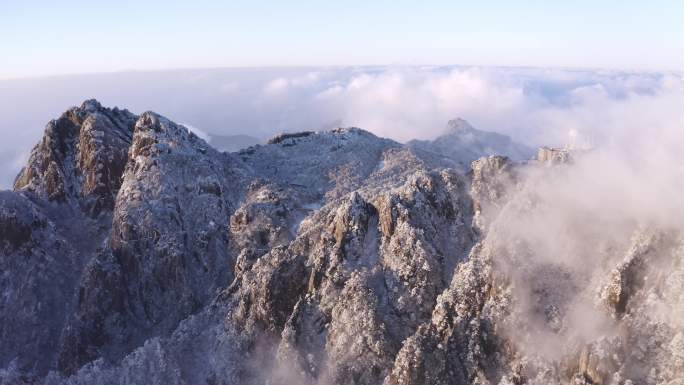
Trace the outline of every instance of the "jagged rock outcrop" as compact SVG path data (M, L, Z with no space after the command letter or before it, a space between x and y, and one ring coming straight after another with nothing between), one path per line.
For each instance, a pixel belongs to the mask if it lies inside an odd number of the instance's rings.
M473 162L471 166L471 189L470 193L473 199L474 205L474 221L477 228L485 231L489 216L495 216L510 197L507 195L516 187L518 178L513 163L509 158L498 155L484 157Z
M63 336L58 365L60 369L70 373L97 356L116 360L151 337L169 333L187 316L200 310L218 290L228 285L232 279L234 257L230 252L228 232L230 217L240 195L243 175L239 164L220 154L185 129L153 113L143 113L136 123L123 180L116 202L110 235L104 249L90 261L81 278L77 308Z
M106 236L111 222L111 211L125 163L133 125L136 117L125 110L104 108L95 100L88 100L79 107L74 107L47 125L43 139L33 150L27 165L16 179L15 192L3 191L0 206L0 261L3 277L0 287L3 297L2 309L0 366L10 366L29 375L42 374L54 367L60 339L68 317L75 307L75 292L83 266L96 251Z
M474 248L468 261L458 267L450 286L440 295L431 317L417 329L416 333L406 340L396 358L390 375L386 377L385 384L453 384L488 383L498 375L498 366L505 362L505 358L499 355L506 352L505 346L498 341L494 326L488 318L494 312L504 303L497 298L500 294L496 292L490 256L481 244Z
M280 135L267 143L232 153L220 153L185 128L149 111L138 116L89 101L51 122L12 190L0 194L0 383L15 384L387 384L518 384L678 384L684 376L684 237L676 225L662 226L600 212L563 188L577 165L557 154L540 153L538 161L516 162L531 157L527 149L497 134L479 132L463 121L450 121L450 132L432 142L412 142L405 146L357 128Z
M536 159L540 162L548 164L563 164L572 162L572 156L571 151L567 149L559 148L540 147L538 150Z
M296 238L286 246L280 246L258 259L250 272L243 275L237 288L235 310L227 322L233 328L241 331L250 346L262 340L274 341L272 351L262 352L264 361L278 360L275 368L271 368L276 378L296 378L300 381L332 381L336 383L378 383L387 373L403 339L430 313L437 295L448 281L455 265L463 259L473 239L469 224L472 213L470 201L464 198L466 186L463 176L450 172L429 172L423 163L408 152L398 151L393 144L385 153L381 168L375 167L375 171L360 190L332 199L300 224ZM248 372L243 375L245 381L259 377L260 373ZM416 168L405 169L413 161Z
M79 107L75 107L67 111L59 118L50 122L46 128L44 138L32 151L27 165L18 176L14 186L15 190L30 192L52 201L78 200L83 209L93 215L97 215L102 209L112 209L126 162L134 124L137 117L126 110L103 108L96 100L87 100Z

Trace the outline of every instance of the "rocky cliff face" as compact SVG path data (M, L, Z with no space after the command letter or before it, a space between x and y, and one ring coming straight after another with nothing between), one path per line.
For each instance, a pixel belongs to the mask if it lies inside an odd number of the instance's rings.
M43 139L32 151L27 165L21 172L15 182L14 189L33 194L46 200L63 202L78 200L83 209L91 215L97 215L101 210L112 209L123 171L127 161L127 154L131 141L133 126L137 117L126 110L111 109L103 108L96 100L87 100L81 107L68 110L58 119L52 121L47 125Z
M181 126L149 111L139 116L88 101L50 124L12 190L0 193L0 383L61 384L645 384L684 384L684 325L680 321L684 306L684 240L677 229L613 222L579 207L558 212L560 195L553 193L574 166L571 162L516 162L485 150L507 141L499 138L492 144L471 133L467 152L452 151L443 138L434 143L405 146L356 128L281 136L235 153L220 153ZM605 233L606 225L621 231Z

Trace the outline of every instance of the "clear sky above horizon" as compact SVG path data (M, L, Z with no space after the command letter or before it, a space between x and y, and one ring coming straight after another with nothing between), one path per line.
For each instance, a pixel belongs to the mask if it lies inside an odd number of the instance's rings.
M465 65L610 68L633 70L684 70L684 2L678 1L457 1L347 1L343 2L250 0L246 1L138 1L34 0L20 1L0 0L0 79L74 73L205 67L371 65L461 64Z

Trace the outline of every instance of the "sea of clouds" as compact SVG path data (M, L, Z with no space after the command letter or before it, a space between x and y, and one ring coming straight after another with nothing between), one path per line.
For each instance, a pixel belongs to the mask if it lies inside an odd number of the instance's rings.
M202 134L245 134L263 140L279 132L328 129L338 126L358 126L381 136L403 141L415 138L431 138L441 134L448 120L457 117L466 119L477 128L506 134L521 142L531 145L594 147L608 143L626 150L639 145L655 157L666 146L677 148L682 142L681 128L684 123L684 76L676 73L643 73L595 70L471 67L421 67L254 68L159 71L80 75L0 81L0 188L9 188L33 146L41 137L45 124L72 105L79 105L84 99L96 98L105 106L127 108L136 114L151 109Z

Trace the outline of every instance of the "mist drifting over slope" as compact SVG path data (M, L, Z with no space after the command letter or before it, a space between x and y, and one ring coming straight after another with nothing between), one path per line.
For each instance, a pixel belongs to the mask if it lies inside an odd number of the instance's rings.
M189 70L78 75L35 79L4 80L0 83L0 132L4 139L0 144L0 157L4 166L0 178L0 186L8 188L30 149L38 140L47 121L60 113L66 105L77 105L84 99L94 97L106 104L124 106L137 113L154 110L206 133L219 135L248 134L262 140L279 132L328 129L338 126L358 126L379 135L402 141L431 138L441 133L449 119L461 116L479 129L503 133L520 142L532 145L593 145L608 140L627 147L634 131L655 133L684 120L678 102L684 93L684 81L679 74L578 70L459 67L342 67L338 68L282 68Z

